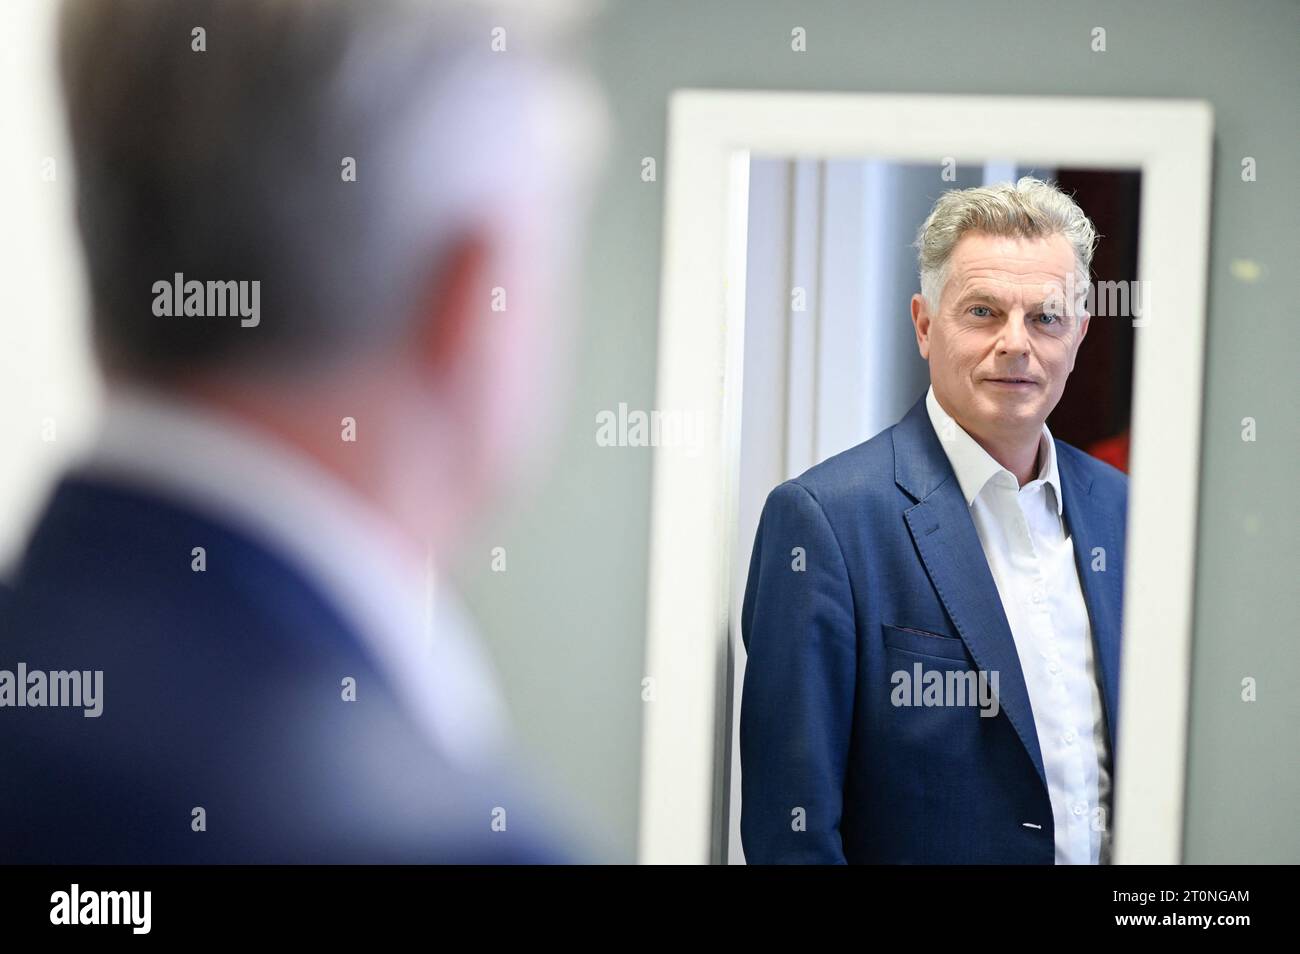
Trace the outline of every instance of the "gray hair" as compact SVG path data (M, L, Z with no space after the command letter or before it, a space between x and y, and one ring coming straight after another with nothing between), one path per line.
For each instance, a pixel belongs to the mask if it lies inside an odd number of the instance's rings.
M161 378L195 367L273 367L282 373L398 339L427 295L444 253L460 235L523 198L549 195L574 174L564 167L593 130L564 125L553 94L581 86L563 82L548 48L571 38L571 30L519 29L508 36L509 55L493 54L490 11L453 0L66 0L60 23L60 62L76 176L76 206L92 293L94 342L102 365L130 376ZM177 273L201 281L260 281L262 321L254 330L225 319L178 320L153 316L151 287ZM355 182L342 175L348 158L355 160ZM196 50L195 28L205 31L206 50Z
M944 192L919 230L914 246L918 251L921 292L930 310L937 311L949 274L950 258L957 243L968 231L998 236L1033 238L1063 235L1074 249L1081 288L1088 281L1097 235L1094 226L1079 206L1053 183L1025 175L1013 185L1009 182Z

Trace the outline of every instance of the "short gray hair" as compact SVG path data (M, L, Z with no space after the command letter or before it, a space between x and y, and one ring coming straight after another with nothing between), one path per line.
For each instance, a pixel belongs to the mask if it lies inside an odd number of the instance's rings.
M461 233L499 212L506 197L547 195L570 155L551 107L554 45L572 39L573 30L524 29L509 35L509 55L493 54L490 12L453 0L66 0L60 23L60 62L76 176L76 207L90 281L96 351L102 364L129 376L159 378L196 367L269 365L285 372L399 337L430 287L443 253ZM180 272L189 280L260 280L262 321L254 331L236 322L156 318L151 311L152 284ZM204 29L206 50L194 50L191 31ZM348 157L356 161L355 182L341 175Z
M951 255L959 240L970 231L998 236L1033 238L1063 235L1074 250L1081 286L1088 281L1097 235L1094 225L1074 200L1051 182L1024 175L1014 185L1009 182L944 192L919 230L914 246L918 251L921 292L930 310L937 311L948 276Z

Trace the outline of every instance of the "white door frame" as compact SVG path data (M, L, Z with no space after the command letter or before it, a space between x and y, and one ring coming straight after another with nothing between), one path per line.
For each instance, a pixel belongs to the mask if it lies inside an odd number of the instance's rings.
M643 863L707 863L718 859L721 758L726 751L727 669L742 387L748 166L750 153L964 163L1001 158L1066 167L1133 168L1142 170L1138 277L1151 292L1136 331L1121 698L1114 818L1117 863L1176 863L1181 860L1198 484L1213 114L1207 102L1183 100L687 90L670 97L656 410L695 415L711 438L686 452L680 446L656 446L652 498L639 849Z

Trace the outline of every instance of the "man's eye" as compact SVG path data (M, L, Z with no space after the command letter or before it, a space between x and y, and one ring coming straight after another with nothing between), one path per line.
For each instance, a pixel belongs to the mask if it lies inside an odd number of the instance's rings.
M970 310L972 312L976 311L977 309L981 309L987 312L991 313L990 309L986 306L973 306ZM977 317L986 317L986 315L977 315Z
M1060 315L1053 313L1042 313L1039 318L1048 319L1043 323L1048 325L1060 323L1061 319Z

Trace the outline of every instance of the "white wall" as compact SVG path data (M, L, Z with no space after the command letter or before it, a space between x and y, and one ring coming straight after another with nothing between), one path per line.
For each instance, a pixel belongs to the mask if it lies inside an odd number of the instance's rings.
M4 142L0 180L0 378L0 423L4 452L0 454L0 577L6 575L53 476L88 438L99 391L85 340L85 295L70 199L71 173L54 70L53 21L57 5L49 0L4 0L0 14L0 142ZM47 179L46 159L54 159L53 182Z

